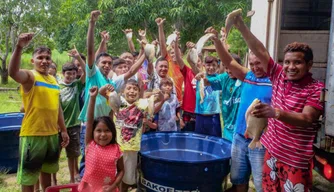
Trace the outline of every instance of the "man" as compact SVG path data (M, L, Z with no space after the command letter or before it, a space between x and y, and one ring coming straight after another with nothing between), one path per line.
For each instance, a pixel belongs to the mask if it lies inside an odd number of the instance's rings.
M237 16L234 21L235 25L245 39L248 46L259 59L264 70L270 78L273 84L272 104L261 103L256 106L253 115L260 118L269 118L268 129L261 138L261 142L267 149L265 156L263 167L263 182L262 186L264 191L280 191L284 189L288 191L312 191L312 170L313 142L317 131L317 127L316 123L323 110L323 103L320 102L320 97L321 91L324 87L323 83L313 79L312 75L309 71L313 63L313 54L312 50L307 44L295 42L287 45L284 50L284 57L283 66L275 63L264 46L250 31L244 23L241 16Z
M63 117L63 113L60 106L59 99L59 87L54 77L48 74L49 68L52 62L51 57L51 49L44 47L39 47L34 50L31 61L35 70L30 70L20 69L21 56L23 47L29 44L33 37L33 33L24 33L19 36L17 44L10 61L9 66L9 75L17 82L21 84L21 92L25 114L20 132L20 158L17 176L18 183L22 186L22 192L32 192L34 189L34 185L37 181L40 174L41 176L41 183L43 191L51 184L51 174L57 172L59 168L58 162L59 156L59 146L58 131L60 130L63 141L60 146L67 147L69 140Z
M233 184L232 190L239 191L248 191L248 186L250 175L253 175L256 191L262 191L262 167L264 159L265 150L264 148L260 149L259 148L251 149L248 146L252 140L244 137L246 126L245 114L248 108L255 98L259 99L263 103L271 103L272 85L268 77L267 78L263 68L261 65L261 60L251 53L249 57L250 70L242 66L235 61L218 38L218 33L211 27L205 32L216 34L212 39L215 45L218 54L222 62L229 71L231 71L234 76L243 82L241 97L241 102L238 109L235 132L232 143L232 152L231 157L232 161L231 166L231 181Z

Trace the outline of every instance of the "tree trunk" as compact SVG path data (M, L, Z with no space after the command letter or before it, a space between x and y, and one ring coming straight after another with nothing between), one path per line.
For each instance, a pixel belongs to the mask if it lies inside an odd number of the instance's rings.
M8 69L6 68L7 69L3 69L1 72L1 84L8 84Z

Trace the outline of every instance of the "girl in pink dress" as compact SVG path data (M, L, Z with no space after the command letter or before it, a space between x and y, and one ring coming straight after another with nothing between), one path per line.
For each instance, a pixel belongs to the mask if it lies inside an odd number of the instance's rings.
M90 98L87 115L86 142L86 166L84 175L78 189L83 192L118 192L118 186L122 180L124 173L124 169L122 153L116 141L116 132L115 125L110 117L108 116L99 117L94 120L94 108L96 97L98 93L98 88L95 86L89 89Z

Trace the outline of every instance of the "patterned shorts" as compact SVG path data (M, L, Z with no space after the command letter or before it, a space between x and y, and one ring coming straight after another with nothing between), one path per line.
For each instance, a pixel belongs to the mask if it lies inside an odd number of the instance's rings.
M312 159L310 160L309 169L304 169L296 168L279 161L274 157L267 151L264 158L263 173L263 181L262 183L263 191L273 192L280 191L303 191L307 192L312 190Z

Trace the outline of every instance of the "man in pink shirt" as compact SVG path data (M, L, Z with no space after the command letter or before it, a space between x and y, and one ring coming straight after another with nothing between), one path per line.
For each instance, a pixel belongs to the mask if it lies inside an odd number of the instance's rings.
M263 168L263 181L262 186L264 191L280 191L284 189L287 191L308 191L312 190L312 164L313 150L312 145L317 131L317 127L316 123L323 110L323 103L320 102L320 96L321 92L324 87L323 83L313 79L312 75L309 71L313 63L313 54L312 50L307 44L295 42L287 45L284 50L284 57L283 66L275 63L264 46L250 31L244 23L241 16L236 16L234 23L235 27L240 31L251 51L260 59L263 66L272 83L273 89L271 105L263 103L257 105L252 113L255 117L269 118L268 129L261 138L261 142L267 150L265 156Z

